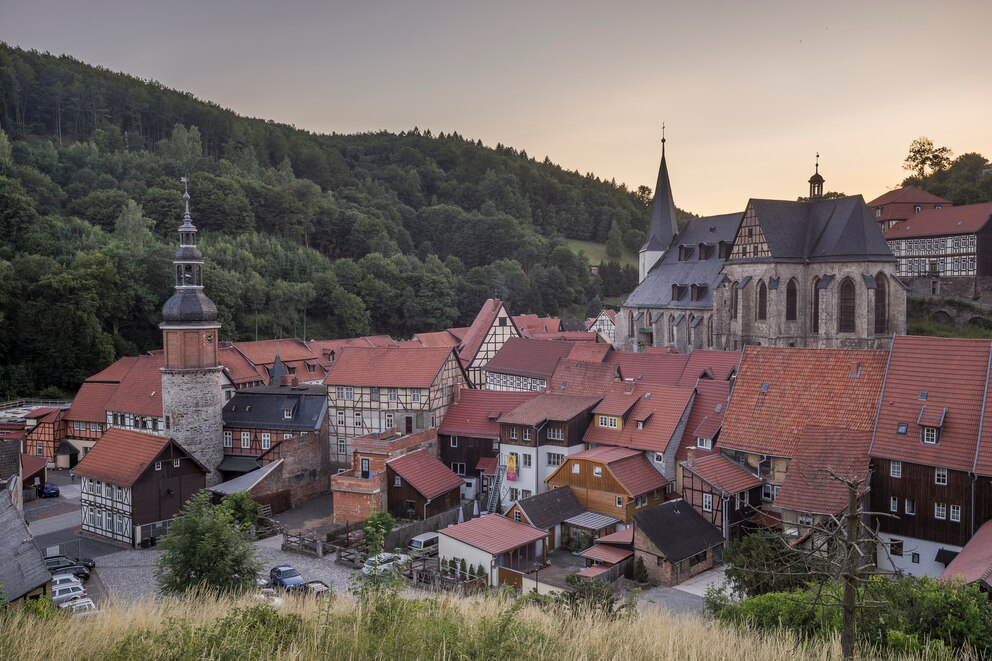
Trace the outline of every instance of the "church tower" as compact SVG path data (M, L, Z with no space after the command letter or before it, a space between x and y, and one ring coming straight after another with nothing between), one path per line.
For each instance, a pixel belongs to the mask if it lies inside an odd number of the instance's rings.
M192 223L189 207L188 179L182 180L186 184L184 221L179 229L180 243L174 259L175 291L163 307L163 322L159 325L163 333L164 365L162 369L162 400L166 434L172 437L208 469L207 486L221 482L217 468L223 458L223 441L221 367L218 361L219 324L216 305L203 293L203 255L196 245L197 230Z
M823 197L823 187L826 180L818 173L818 161L819 155L817 152L816 157L816 161L815 172L809 180L809 199L819 198Z
M658 262L670 246L674 238L678 233L678 228L675 210L665 155L665 138L663 125L662 150L662 157L652 205L650 213L647 238L646 242L639 252L639 282L643 281L652 267Z

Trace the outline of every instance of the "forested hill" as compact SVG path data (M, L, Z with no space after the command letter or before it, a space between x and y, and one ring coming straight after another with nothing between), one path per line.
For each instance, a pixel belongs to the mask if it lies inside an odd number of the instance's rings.
M603 297L623 294L637 276L628 268L606 268L604 278L588 275L585 260L568 249L564 238L621 242L634 251L643 240L650 189L632 191L589 175L582 176L500 144L493 149L456 134L414 130L398 134L318 135L274 122L240 117L231 111L149 81L0 43L0 342L0 397L34 393L49 387L68 390L118 356L159 347L159 310L172 285L170 263L182 210L180 176L189 174L193 216L207 261L207 291L220 308L224 339L252 339L278 336L339 337L379 331L401 338L418 331L468 324L486 296L500 296L516 311L583 314Z

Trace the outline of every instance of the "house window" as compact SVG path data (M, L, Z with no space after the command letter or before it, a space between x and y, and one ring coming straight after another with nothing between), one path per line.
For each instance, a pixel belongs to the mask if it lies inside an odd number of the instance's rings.
M946 468L935 468L935 484L940 485L948 485L948 472Z
M370 390L370 400L376 402L380 401L380 388L376 387L372 387Z
M115 486L115 500L122 502L123 502L123 488L119 486Z
M349 386L336 386L336 398L340 400L354 400L354 391L353 387Z
M347 450L347 443L345 438L339 437L337 440L337 450L338 454L346 454Z
M512 439L517 439L517 431L516 427L510 427L509 430L509 438Z
M292 434L290 433L284 433L282 438L284 439L282 440L288 440L292 438Z
M100 423L95 423L91 422L89 425L89 431L94 432L100 432L102 427Z
M937 444L938 434L937 428L933 427L923 427L923 443L928 444Z
M250 447L250 432L241 432L241 448L246 449Z
M522 454L522 466L525 468L532 468L532 456L529 454Z
M950 505L950 520L953 522L960 522L961 518L961 506L957 505Z
M521 513L519 510L515 510L513 516L513 520L517 522L521 522L522 518Z
M890 539L888 543L889 547L889 554L892 556L902 557L904 553L903 548L903 541L899 539Z
M908 423L898 423L897 428L897 435L905 435L908 431Z
M593 476L597 478L602 477L603 471L601 466L594 466L592 470L593 474Z
M459 475L465 475L466 471L466 464L462 462L455 462L451 464L452 471Z
M550 427L547 431L547 436L549 440L564 440L564 430L559 427Z
M362 427L363 422L362 417L362 413L357 411L353 415L354 421L354 427Z
M812 527L813 523L813 518L811 514L805 513L799 513L797 516L797 525L805 527Z
M663 463L664 461L664 457L663 453L659 452L655 452L654 455L654 461L657 463Z
M895 478L902 478L902 465L901 461L892 461L890 464L890 477Z
M181 460L177 458L173 460L173 467L175 468L179 468Z
M899 512L899 498L893 495L890 499L890 512Z
M840 283L839 294L838 332L843 333L854 333L856 329L855 322L856 300L856 295L854 282L850 278L846 278Z
M449 446L453 448L457 448L458 446L458 441L457 437L453 436L451 436L449 442Z
M647 505L647 494L643 495L635 497L635 508L641 508Z
M398 388L387 388L387 397L388 401L397 401L398 397Z
M416 403L420 403L422 394L420 389L415 389L411 391L411 402Z
M261 435L261 445L263 450L267 450L271 448L271 434L268 432L263 432Z
M775 496L780 488L775 486L771 484L766 483L762 485L762 500L769 502L774 502Z
M531 439L531 432L529 428L524 428L523 431L523 440L528 441Z
M709 450L712 449L712 440L709 438L697 437L697 447L703 449Z
M387 428L392 428L394 425L394 413L385 413L385 424Z
M337 413L337 425L342 428L345 424L345 412L340 409Z
M917 552L913 552L911 555L911 562L915 564L919 564L920 562L920 554Z
M36 443L36 455L41 457L44 453L43 443L38 443L37 445Z
M572 464L571 472L574 474L580 474L580 465L577 461Z
M945 503L934 503L934 518L940 520L946 519L946 513L947 507Z
M797 321L798 296L798 286L795 279L790 279L786 288L786 321Z
M229 448L233 447L233 433L230 431L224 431L224 447Z
M708 512L712 512L713 508L713 498L712 494L706 493L702 495L702 507L703 511Z
M760 281L757 290L756 313L755 320L767 320L767 286L764 281Z
M154 464L154 470L158 471L161 470L161 463L160 461L156 461Z
M909 499L905 499L905 504L904 508L905 514L910 515L915 515L915 500Z
M623 507L623 497L621 496L617 496L616 495L615 500L616 507L621 508Z
M511 501L515 501L519 500L519 496L520 494L519 489L515 488L509 488L509 498Z
M556 453L549 452L547 455L547 460L548 466L560 466L563 462L564 455L560 453Z
M316 369L316 366L309 363L307 363L306 366L309 373L314 373Z
M401 487L402 485L402 480L400 476L395 474L394 479L394 487Z

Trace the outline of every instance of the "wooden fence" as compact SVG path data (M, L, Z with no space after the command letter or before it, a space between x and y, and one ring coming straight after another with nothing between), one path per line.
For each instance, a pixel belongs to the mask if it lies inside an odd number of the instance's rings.
M601 580L607 583L611 583L626 575L632 570L633 562L633 557L628 557L617 564L611 567L605 572L597 576L592 580Z
M401 527L395 528L385 537L384 549L405 549L412 538L422 533L438 531L457 522L459 509L462 510L465 522L472 517L473 507L473 500L458 507L420 521L415 521Z

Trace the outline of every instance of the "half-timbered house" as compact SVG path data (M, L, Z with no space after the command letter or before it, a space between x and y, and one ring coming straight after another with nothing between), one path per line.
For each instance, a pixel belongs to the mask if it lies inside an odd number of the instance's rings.
M607 343L612 344L615 342L616 320L616 312L611 309L605 309L589 323L587 330L598 333Z
M485 367L496 355L507 340L513 337L519 337L520 333L502 302L497 299L488 299L484 304L458 346L457 353L469 382L475 387L482 389L485 385Z
M687 458L682 464L681 496L705 519L720 530L726 541L739 538L742 532L742 524L751 518L757 511L755 507L760 501L762 481L758 476L727 456L717 452L696 458L694 445L687 449Z

